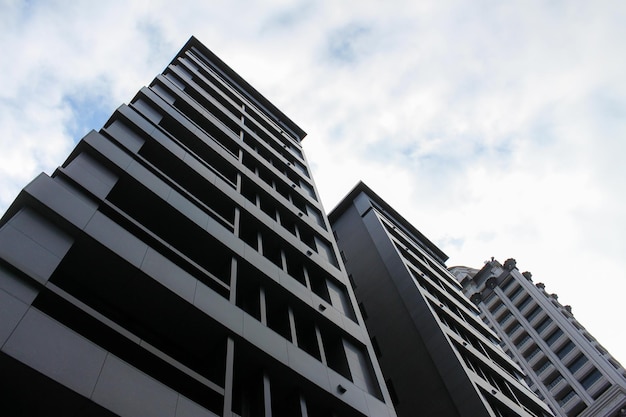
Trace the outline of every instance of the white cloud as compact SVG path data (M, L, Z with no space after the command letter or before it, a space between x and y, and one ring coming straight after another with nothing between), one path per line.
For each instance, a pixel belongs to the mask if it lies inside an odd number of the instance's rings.
M0 96L0 206L5 207L22 186L41 170L50 172L61 163L92 113L71 103L95 103L105 117L159 72L191 34L196 36L310 134L303 143L327 211L361 178L451 256L450 264L477 266L492 255L501 260L512 257L566 303L619 360L626 361L623 336L614 331L615 319L622 318L622 295L625 291L623 249L626 245L625 143L626 63L626 3L617 1L494 2L486 1L397 2L391 6L377 1L346 2L180 2L173 8L171 2L2 2L0 13L3 86Z

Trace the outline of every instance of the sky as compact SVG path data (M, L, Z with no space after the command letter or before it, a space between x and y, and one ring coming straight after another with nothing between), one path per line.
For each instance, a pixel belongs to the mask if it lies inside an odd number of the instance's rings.
M571 305L575 316L621 363L626 363L625 307L626 273L626 5L625 1L542 0L296 1L160 1L0 0L0 212L4 212L21 188L41 172L52 173L82 136L92 129L98 130L119 105L127 102L159 73L193 34L309 134L302 142L327 213L361 179L449 255L448 266L461 265L479 268L492 256L501 261L514 257L521 272L527 270L565 305Z

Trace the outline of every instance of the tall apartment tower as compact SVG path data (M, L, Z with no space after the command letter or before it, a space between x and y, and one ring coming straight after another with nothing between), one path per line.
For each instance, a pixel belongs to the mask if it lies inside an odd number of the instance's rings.
M465 294L480 307L483 319L501 338L505 351L519 364L526 374L529 386L548 403L557 415L588 417L626 417L626 371L573 316L570 306L561 306L556 295L547 293L542 283L533 284L530 272L519 273L514 259L509 259L502 265L497 260L488 261L480 271L464 267L455 267L450 269L461 283Z
M363 183L359 183L328 216L330 220L344 261L394 404L399 417L427 416L448 417L471 417L550 416L549 408L525 385L520 368L501 349L497 335L479 318L479 310L461 293L461 287L445 266L447 256L391 207Z
M129 104L119 107L101 130L88 133L51 177L42 174L25 187L0 221L0 415L134 416L395 417L395 413L346 274L338 260L338 251L301 147L304 131L193 37L148 88L142 88Z

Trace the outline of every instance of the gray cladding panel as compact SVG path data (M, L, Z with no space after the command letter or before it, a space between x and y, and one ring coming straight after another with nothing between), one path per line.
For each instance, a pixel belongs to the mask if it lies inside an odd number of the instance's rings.
M72 190L65 187L44 174L41 174L24 189L28 193L58 213L65 218L71 223L80 228L84 227L97 209L97 204Z
M88 154L83 152L78 155L64 168L64 172L71 177L75 181L89 191L100 198L104 199L116 183L118 176L106 168L99 162Z
M109 354L106 359L92 397L95 402L123 417L147 416L156 417L174 417L175 413L178 394L176 392L114 356Z
M91 395L106 355L106 351L39 311L31 307L4 346L3 351L38 371L87 397Z
M133 152L138 152L145 142L145 140L133 130L123 122L120 120L116 120L106 128L106 131L118 141L128 149Z
M220 417L215 414L209 411L198 405L194 402L181 395L179 395L177 404L175 417Z
M148 248L146 255L141 266L141 270L166 287L192 304L193 302L197 281L197 279L192 276L181 268L165 257L151 248Z
M146 244L116 223L100 212L97 212L84 230L99 242L103 244L136 267L140 267L148 247Z
M145 100L139 99L132 104L133 108L138 112L151 121L155 124L157 124L161 121L162 117L161 113Z
M26 312L29 306L11 295L0 289L0 347L2 347Z
M62 259L54 254L47 249L9 224L6 224L0 231L0 257L10 264L17 268L41 283L46 283Z
M73 238L50 222L42 217L31 209L27 207L18 212L8 223L14 227L46 249L58 257L63 257L67 253L73 242Z
M40 291L32 281L27 281L12 271L0 264L0 288L13 296L27 304L31 304Z
M288 364L288 359L287 348L288 342L272 330L262 324L253 317L246 314L244 314L244 319L243 334L244 338L252 342L258 347L272 356L277 360L285 364Z
M331 389L328 375L326 367L318 360L293 344L289 343L287 345L287 350L290 367L301 374L308 377L324 389L329 390Z

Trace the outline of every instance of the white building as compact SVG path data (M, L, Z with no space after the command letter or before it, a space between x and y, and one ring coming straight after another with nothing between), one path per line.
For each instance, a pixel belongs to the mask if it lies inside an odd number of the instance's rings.
M626 371L573 316L570 306L561 305L556 294L547 293L542 283L533 284L530 272L520 273L514 259L509 259L503 265L494 260L487 262L481 270L455 266L451 270L463 287L463 291L481 310L481 316L501 338L505 350L521 367L527 375L528 384L552 409L557 415L587 417L610 417L626 415Z

